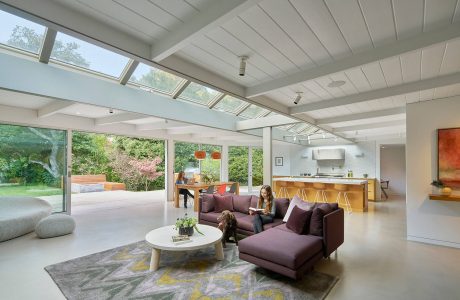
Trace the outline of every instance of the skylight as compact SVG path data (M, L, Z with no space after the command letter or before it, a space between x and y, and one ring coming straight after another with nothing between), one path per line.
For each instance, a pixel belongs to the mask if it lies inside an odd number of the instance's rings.
M173 92L180 83L185 80L168 72L163 71L141 63L138 66L129 81L138 84L149 87L156 90L169 94Z
M75 66L81 67L93 71L108 75L118 79L129 60L128 58L115 53L97 46L75 38L59 32L56 37L51 55L51 59Z
M224 98L216 104L214 108L215 110L224 111L230 113L235 113L235 111L242 106L245 102L237 98L227 95Z
M11 47L38 54L43 41L46 28L40 25L0 10L0 43Z
M299 133L304 130L308 127L308 125L304 123L299 123L297 124L288 130L294 132Z
M267 112L268 110L265 109L252 104L240 114L240 116L251 119L254 118L256 118Z
M179 98L181 99L190 101L207 106L211 100L221 93L212 89L196 83L192 82L191 82L184 91L180 94Z

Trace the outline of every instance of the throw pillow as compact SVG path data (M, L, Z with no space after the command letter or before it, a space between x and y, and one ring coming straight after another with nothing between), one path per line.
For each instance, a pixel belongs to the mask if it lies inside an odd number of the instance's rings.
M205 213L209 212L214 211L215 207L215 203L214 198L212 194L203 194L199 197L202 197L201 206L201 212Z
M259 196L253 195L251 197L250 207L252 207L256 208L258 204L259 198Z
M311 220L310 219L309 233L312 235L321 236L322 238L323 234L323 216L330 212L324 210L321 208L315 208L312 213Z
M317 203L315 207L316 208L318 207L328 212L329 213L338 209L338 204L336 203Z
M233 203L232 196L226 195L223 196L215 194L212 196L214 197L215 207L215 211L216 213L220 213L225 210L233 211Z
M242 195L244 196L236 195L232 195L233 197L233 205L234 211L243 213L248 214L249 208L251 204L251 195Z
M283 219L286 214L289 206L289 199L285 198L279 198L277 199L273 199L275 200L276 210L275 218Z
M295 206L292 210L289 218L286 224L286 227L291 230L298 234L300 234L305 233L307 225L309 225L311 216L312 216L312 210L308 211L301 209L297 206Z
M298 206L300 208L304 210L311 210L314 208L315 204L315 203L310 202L306 202L301 199L296 195L291 199L289 206L285 215L283 219L283 222L287 222L294 206Z

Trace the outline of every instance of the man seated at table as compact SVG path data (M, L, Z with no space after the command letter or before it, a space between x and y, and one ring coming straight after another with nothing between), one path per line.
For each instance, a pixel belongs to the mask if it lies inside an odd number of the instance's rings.
M194 197L190 192L188 189L180 188L179 190L179 194L182 194L184 197L184 207L187 208L187 202L188 196L194 198ZM176 184L184 184L189 183L187 177L186 179L185 174L182 170L180 173L179 171L178 177L176 181Z

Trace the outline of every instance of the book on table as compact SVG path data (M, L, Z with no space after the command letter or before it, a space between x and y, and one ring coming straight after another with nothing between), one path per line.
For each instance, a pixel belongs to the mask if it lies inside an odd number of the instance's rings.
M254 208L255 207L250 207L249 210L255 212L253 213L257 213L260 214L264 212L264 209Z
M176 236L172 236L172 240L174 244L176 244L190 242L192 241L188 235L174 235Z

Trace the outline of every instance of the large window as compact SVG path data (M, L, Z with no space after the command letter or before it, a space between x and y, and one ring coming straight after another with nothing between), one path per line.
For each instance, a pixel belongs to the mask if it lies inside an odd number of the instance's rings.
M229 147L229 181L233 181L238 182L242 185L248 185L248 147L234 146L236 147Z
M186 176L190 178L191 175L200 173L199 166L199 161L194 157L195 151L199 150L199 145L197 144L181 142L175 142L175 155L174 172L177 173L181 171L186 172Z
M193 82L188 85L188 86L181 94L179 97L181 99L193 102L207 106L211 100L215 98L216 96L221 94L219 92L205 86Z
M0 10L0 43L12 47L36 54L38 53L44 39L45 27L8 13Z
M167 94L171 94L177 87L181 83L185 80L177 76L149 66L141 63L138 66L129 81L133 83L148 87L153 89Z
M49 202L53 208L53 212L61 212L66 210L64 198L64 194L66 161L66 131L50 129L29 127L10 125L0 125L0 196L17 196L38 197Z
M207 145L203 144L201 148L202 150L206 151L206 158L203 160L201 160L201 174L208 176L211 180L212 181L220 181L221 175L221 160L219 159L213 159L210 155L214 152L221 152L221 146L213 145Z
M255 190L256 189L260 189L260 187L263 183L263 149L261 148L252 148L252 184Z

